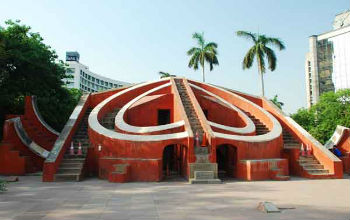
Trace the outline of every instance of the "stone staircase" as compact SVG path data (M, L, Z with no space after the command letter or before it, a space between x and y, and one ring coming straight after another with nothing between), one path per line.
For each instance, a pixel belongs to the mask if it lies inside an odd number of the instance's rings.
M70 150L70 146L66 151L63 159L55 175L55 181L80 181L83 176L83 170L89 144L88 131L88 117L92 110L91 108L88 108L85 113L83 118L77 130L72 139L73 144L74 148L74 155L71 155ZM78 151L79 143L81 144L82 150L82 155L77 155Z
M197 131L198 132L200 139L201 140L202 140L204 132L203 128L202 127L195 111L192 103L186 89L182 80L183 79L175 79L176 85L179 92L180 97L182 102L192 130L195 135Z
M115 118L120 109L118 108L115 109L111 112L108 113L102 118L100 122L102 126L103 125L106 128L112 130L114 130L115 124Z
M209 184L214 183L222 183L217 177L217 163L209 163L209 153L208 146L200 147L202 146L195 146L194 149L195 150L196 162L190 164L190 183L192 184L205 183ZM201 143L205 134L204 130L199 120L182 79L175 79L175 83L185 110L188 119L192 130L194 134L198 133L199 138L199 142Z
M282 131L284 144L284 149L290 149L297 148L299 149L301 144L300 143L300 142L295 139L289 132L289 131L284 128L283 129L283 133Z
M298 161L300 165L303 169L305 171L311 176L315 176L316 178L320 176L329 175L329 171L326 169L324 169L324 167L321 163L320 165L319 161L312 155L308 156L300 156Z
M256 135L261 135L265 134L269 132L269 129L258 119L250 113L246 111L241 110L253 121L254 125L255 123L256 131Z

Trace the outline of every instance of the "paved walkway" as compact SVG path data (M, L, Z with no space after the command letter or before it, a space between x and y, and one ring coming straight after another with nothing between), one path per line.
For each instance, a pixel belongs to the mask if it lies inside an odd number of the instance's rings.
M66 219L72 220L79 219L110 219L116 220L159 219L170 220L175 219L179 220L194 219L206 220L215 219L294 219L325 219L330 220L343 219L350 219L350 179L332 180L316 180L294 179L284 182L270 181L248 182L229 182L218 185L190 185L185 182L139 183L116 184L96 179L92 179L74 183L44 183L40 181L40 177L20 177L20 182L8 185L9 191L0 194L0 220L6 220L10 219L37 220ZM282 213L268 214L259 212L256 208L260 201L270 201L282 208L296 208L294 209L285 209Z

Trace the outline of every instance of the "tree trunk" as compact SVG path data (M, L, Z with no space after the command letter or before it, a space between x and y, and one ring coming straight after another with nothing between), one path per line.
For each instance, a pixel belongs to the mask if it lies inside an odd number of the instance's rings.
M202 74L203 82L205 82L205 74L204 65L202 65Z
M263 74L260 70L259 73L260 72L261 86L262 92L262 96L266 96L264 94L264 79Z
M259 59L257 58L258 67L258 71L260 76L261 86L262 95L263 97L265 96L264 93L264 79L263 74L261 70L261 64Z

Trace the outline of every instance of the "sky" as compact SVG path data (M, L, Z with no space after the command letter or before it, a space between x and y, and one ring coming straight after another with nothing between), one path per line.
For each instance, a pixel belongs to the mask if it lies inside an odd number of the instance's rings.
M304 71L305 55L308 50L308 37L331 30L334 16L350 8L349 0L238 0L179 0L175 1L153 0L103 0L97 1L35 0L11 1L0 0L0 26L4 26L7 19L19 19L24 24L31 26L33 32L39 32L46 43L56 51L60 59L65 60L65 51L78 51L80 55L80 62L88 66L90 70L98 74L118 80L134 83L159 79L158 71L162 71L196 80L201 80L201 71L189 69L186 51L197 44L192 38L193 32L204 32L205 41L215 41L218 45L218 58L220 65L214 67L214 71L206 71L206 82L257 95L261 94L259 75L255 63L250 70L242 70L242 61L245 54L252 45L245 39L235 36L235 31L244 30L279 38L286 44L286 50L280 51L275 49L277 56L277 69L273 72L267 71L265 75L265 97L272 98L275 94L285 104L284 111L292 114L302 107L306 107L305 75Z

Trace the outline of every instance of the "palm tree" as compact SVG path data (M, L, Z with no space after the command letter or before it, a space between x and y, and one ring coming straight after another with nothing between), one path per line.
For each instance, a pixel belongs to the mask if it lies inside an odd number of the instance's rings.
M285 49L285 45L280 39L276 38L267 37L267 36L244 31L236 31L237 36L246 38L253 41L253 45L248 51L244 58L243 63L243 69L248 69L252 66L255 56L261 81L262 96L264 96L264 80L263 75L266 71L265 66L265 57L267 58L268 64L268 68L272 71L276 70L277 59L274 51L268 45L276 46L280 50Z
M187 55L191 56L188 66L188 67L192 68L192 66L194 70L197 70L200 64L202 71L203 82L205 82L205 70L204 66L205 62L209 63L211 72L213 69L213 65L219 65L219 63L216 54L217 56L217 49L218 45L216 43L212 42L206 43L204 39L204 33L200 34L201 33L194 33L192 36L193 39L196 39L199 47L193 47L189 50L187 51Z
M271 102L275 104L278 108L282 110L282 108L284 105L284 103L278 100L278 95L275 95L273 99L270 99Z
M172 77L176 77L176 75L171 75L171 74L167 72L159 71L160 78Z

